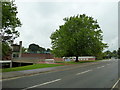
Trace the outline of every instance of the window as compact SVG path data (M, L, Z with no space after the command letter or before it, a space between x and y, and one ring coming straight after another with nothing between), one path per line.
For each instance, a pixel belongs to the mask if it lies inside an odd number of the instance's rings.
M19 57L19 55L17 54L13 54L13 57Z

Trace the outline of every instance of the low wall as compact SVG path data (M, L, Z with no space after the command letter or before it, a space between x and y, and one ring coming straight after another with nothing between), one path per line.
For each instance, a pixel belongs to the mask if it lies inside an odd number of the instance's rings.
M62 58L54 58L55 61L64 61L64 59Z

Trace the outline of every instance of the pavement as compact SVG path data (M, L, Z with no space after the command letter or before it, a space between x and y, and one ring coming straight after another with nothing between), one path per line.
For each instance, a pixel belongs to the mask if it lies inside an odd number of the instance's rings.
M42 73L54 71L64 70L65 69L69 69L74 66L78 66L80 65L75 65L74 64L70 65L60 66L55 67L43 68L38 69L26 70L19 71L7 72L3 72L2 75L2 79L7 79L17 77L25 76L37 74ZM92 63L83 63L79 64L82 66L90 64L95 64L91 62Z
M16 78L12 78L4 79L2 82L2 84L3 90L6 88L16 89L17 87L17 90L33 90L31 89L35 88L39 89L38 88L42 90L44 88L79 88L90 88L90 90L102 90L104 87L105 89L106 90L113 90L110 88L116 88L116 86L118 83L119 78L118 77L118 64L117 60L104 60L104 61L88 63L72 65L64 66L65 67L61 66L51 69L50 72L42 73L35 74L22 77ZM101 89L97 89L100 88L102 88ZM118 90L117 88L116 90Z
M50 71L55 70L55 67L51 67L49 68L43 68L39 69L27 70L20 71L6 72L2 73L2 79L6 79L9 78L22 76L29 75L33 74L46 72Z
M42 68L38 69L26 70L19 71L7 72L3 72L2 75L2 79L6 79L10 78L23 76L35 74L48 72L56 70L60 68L61 67L62 68L64 66L58 66L60 67L56 67Z

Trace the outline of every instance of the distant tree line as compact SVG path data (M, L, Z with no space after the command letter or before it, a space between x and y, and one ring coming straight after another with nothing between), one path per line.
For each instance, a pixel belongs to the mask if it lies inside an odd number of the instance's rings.
M49 48L45 49L45 48L33 43L34 44L30 44L28 48L22 47L22 53L51 53L51 49ZM118 50L114 50L112 51L108 50L102 53L102 58L100 59L109 59L113 57L116 58L120 58L120 47Z
M50 53L51 50L49 48L45 49L45 48L33 43L34 44L30 44L28 48L26 48L22 47L22 53Z
M114 50L112 51L108 50L103 53L103 59L109 59L113 57L116 58L120 58L120 47L118 50Z

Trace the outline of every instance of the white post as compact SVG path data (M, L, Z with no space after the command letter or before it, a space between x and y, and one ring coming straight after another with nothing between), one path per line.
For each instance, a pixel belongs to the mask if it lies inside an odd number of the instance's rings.
M20 44L19 56L20 57L21 57L22 51L22 41L20 41L19 46Z
M12 68L12 60L10 63L10 68Z

